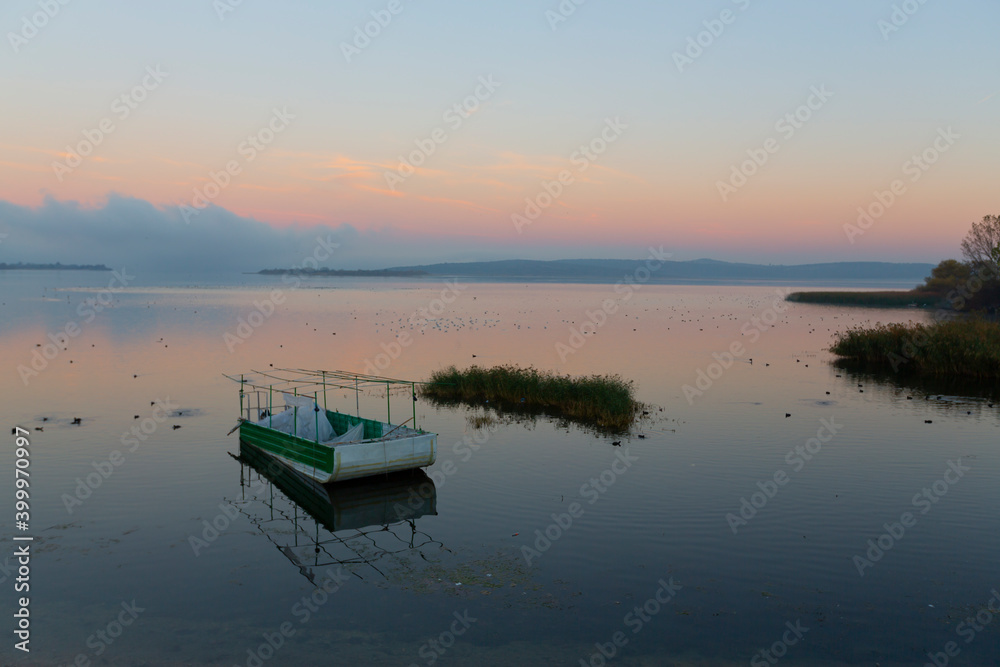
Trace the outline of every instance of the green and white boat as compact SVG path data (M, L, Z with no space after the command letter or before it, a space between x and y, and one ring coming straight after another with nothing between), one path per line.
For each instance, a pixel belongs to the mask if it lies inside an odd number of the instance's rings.
M240 384L240 420L238 425L240 441L261 450L293 470L322 484L426 467L436 461L437 435L416 427L416 382L337 371L315 371L296 369L271 369L237 376L225 376ZM360 417L360 396L375 391L386 391L386 422ZM412 417L397 425L391 422L391 395L402 388L412 409ZM341 395L346 391L355 393L355 414L330 410L327 403L330 395Z

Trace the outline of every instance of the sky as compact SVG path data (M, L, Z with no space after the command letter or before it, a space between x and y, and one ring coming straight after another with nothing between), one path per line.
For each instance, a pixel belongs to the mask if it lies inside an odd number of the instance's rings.
M837 0L717 0L709 2L574 0L467 2L448 0L239 1L8 0L0 8L0 262L49 261L114 264L158 261L171 266L257 268L298 265L327 234L338 240L329 267L358 268L496 259L637 258L662 245L678 260L708 257L731 261L792 264L829 261L936 261L960 255L959 244L973 222L1000 211L1000 56L995 37L1000 5L993 0Z

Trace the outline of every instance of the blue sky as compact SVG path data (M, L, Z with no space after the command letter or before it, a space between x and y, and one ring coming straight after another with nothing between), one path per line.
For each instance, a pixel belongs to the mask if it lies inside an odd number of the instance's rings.
M234 157L242 140L264 127L277 107L295 116L287 128L210 203L239 218L279 229L348 226L359 233L358 261L366 263L389 249L425 261L526 257L641 256L646 245L668 245L679 259L702 257L783 263L869 259L934 261L958 254L958 244L972 222L998 209L995 186L1000 150L1000 52L994 46L1000 6L984 1L906 3L851 0L835 3L747 0L696 3L587 0L557 24L549 22L560 2L459 3L400 0L393 16L388 2L243 2L220 15L221 0L120 3L70 0L29 39L17 39L40 10L39 3L14 0L0 8L0 82L5 92L5 122L0 127L0 200L26 213L0 253L0 260L16 259L17 247L32 255L30 220L51 213L44 201L75 202L98 215L65 219L67 225L97 224L112 195L148 202L168 219ZM593 140L610 117L627 124L628 130L533 223L519 233L511 219L570 163L575 149ZM861 236L851 240L844 228L901 174L906 159L929 148L943 127L962 137ZM814 86L824 86L834 95L729 198L720 196L720 184L775 132L776 121L806 103ZM385 181L420 141L441 126L448 139L395 191ZM57 179L54 170L100 121L111 117L116 127L71 174ZM140 83L151 65L168 74L125 120L114 119L110 104ZM474 92L482 76L500 84L457 129L445 128L442 114ZM349 63L342 50L374 16L392 18ZM700 38L705 47L680 72L675 55ZM73 253L53 243L49 254Z

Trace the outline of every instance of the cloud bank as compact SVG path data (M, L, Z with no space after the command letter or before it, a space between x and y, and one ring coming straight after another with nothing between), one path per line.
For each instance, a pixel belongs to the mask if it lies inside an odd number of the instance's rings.
M186 221L181 208L175 205L157 206L145 200L111 193L100 205L90 206L48 197L37 207L20 206L0 199L0 263L104 264L110 267L134 267L150 273L246 273L263 269L300 267L313 256L324 260L319 265L336 269L370 269L438 263L516 259L634 259L646 256L648 247L630 243L593 245L583 238L526 239L510 232L511 240L470 234L443 236L402 231L389 225L376 229L359 229L350 224L276 227L266 222L211 205ZM709 257L726 261L789 264L847 260L914 261L912 257L871 250L871 256L846 256L835 249L820 253L797 249L767 252L747 246L735 251L722 246L680 247L671 243L671 234L665 233L654 239L656 247L667 246L677 260ZM327 261L325 248L339 244Z
M275 228L261 221L238 216L220 207L208 207L187 224L177 207L159 208L143 200L113 195L101 206L92 208L48 198L37 208L27 208L0 201L0 233L7 234L0 246L0 262L53 262L138 267L155 272L254 271L265 268L294 266L313 253L318 238L330 237L346 250L358 241L359 233L349 225L333 228L327 226Z
M317 250L340 244L329 260L320 264L331 268L368 269L437 261L464 261L496 258L503 250L494 248L476 249L487 245L480 238L441 239L403 234L390 228L376 231L360 231L350 224L276 227L254 218L240 216L218 206L210 206L186 222L179 206L156 206L144 200L111 194L100 206L88 207L75 202L59 201L49 196L38 208L24 207L0 200L0 262L87 264L140 267L145 271L171 273L194 272L253 272L266 268L300 267L307 258L326 256Z
M374 230L360 230L349 224L276 227L255 218L242 216L211 204L187 221L179 205L158 206L141 199L111 193L102 204L93 206L47 197L39 207L27 207L0 200L0 263L104 264L113 267L140 267L145 271L158 273L255 272L262 269L300 267L320 249L332 243L340 244L335 253L320 265L338 269L372 269L440 262L483 261L514 258L535 259L578 258L585 255L618 258L633 258L644 254L647 248L628 245L596 249L578 244L525 242L509 243L473 235L443 237L404 232L389 226Z

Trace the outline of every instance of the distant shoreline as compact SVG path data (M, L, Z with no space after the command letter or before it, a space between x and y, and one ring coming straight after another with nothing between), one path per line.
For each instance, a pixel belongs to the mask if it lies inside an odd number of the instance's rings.
M670 284L754 282L789 284L841 283L846 285L879 284L911 287L922 280L934 267L929 264L897 264L881 262L848 262L786 266L741 264L706 259L689 261L578 259L574 260L509 260L402 266L392 266L375 270L349 270L326 268L266 269L256 273L260 275L292 275L326 277L336 277L460 279L464 281L603 283Z
M24 263L12 264L0 263L0 270L48 270L71 271L109 271L113 270L104 265L77 265L73 264L63 265L59 263L51 264L42 264Z
M299 275L329 277L423 277L431 275L424 271L414 270L396 270L392 269L376 270L343 270L321 269L266 269L257 272L257 275Z

